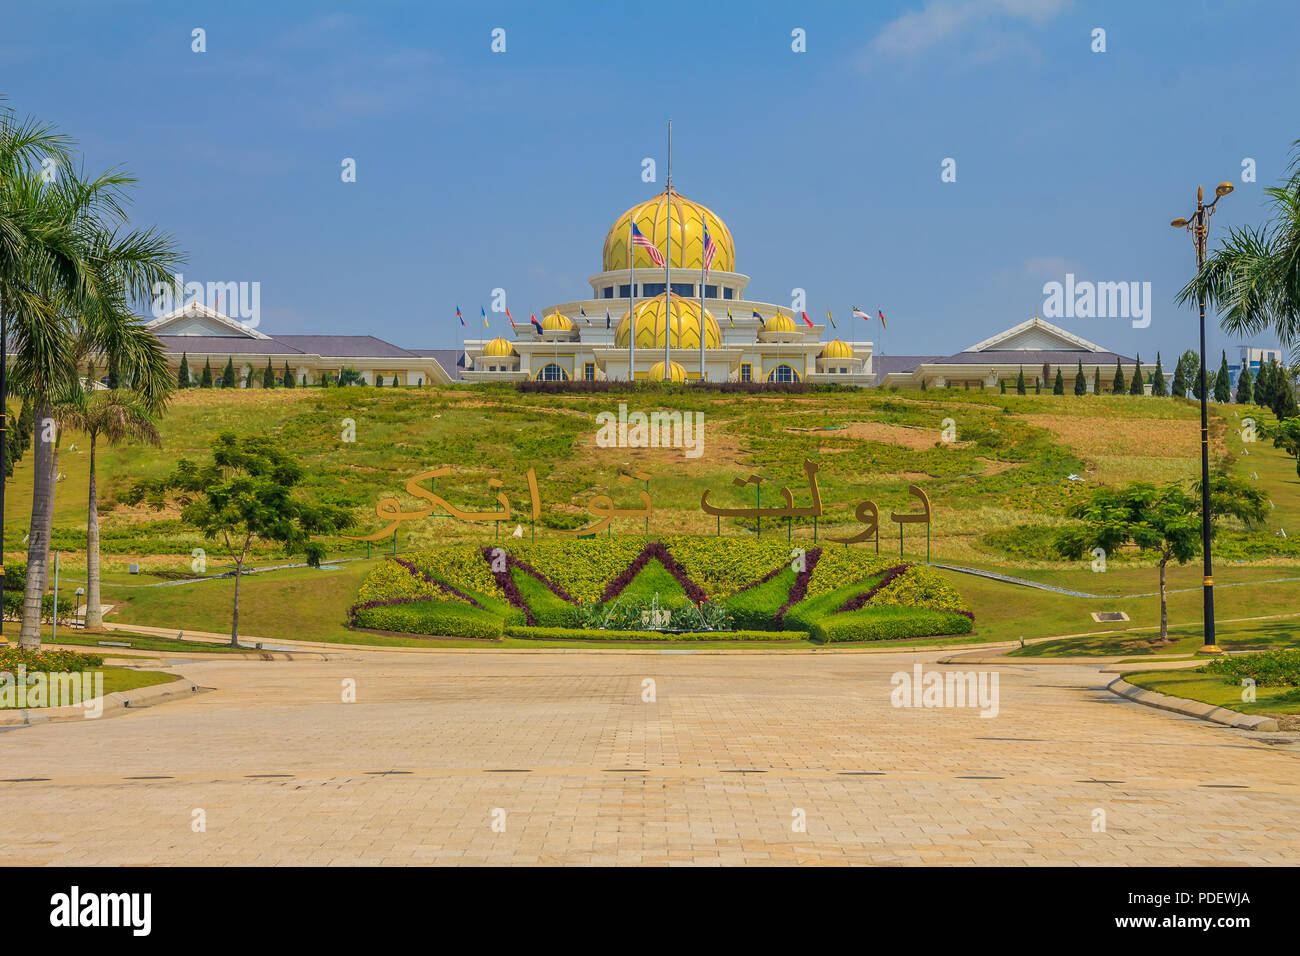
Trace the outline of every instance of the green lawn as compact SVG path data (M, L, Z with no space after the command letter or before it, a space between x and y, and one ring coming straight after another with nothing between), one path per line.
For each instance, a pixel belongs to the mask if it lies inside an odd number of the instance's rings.
M1136 686L1164 694L1211 704L1250 715L1300 714L1300 689L1292 687L1257 687L1255 702L1242 701L1242 688L1237 684L1225 682L1221 676L1197 673L1188 670L1160 671L1142 671L1123 674L1123 679Z
M133 668L108 666L89 670L90 674L103 673L103 691L105 695L116 692L121 692L170 682L180 679L175 675L162 672L137 670ZM4 704L0 704L0 708L4 708Z

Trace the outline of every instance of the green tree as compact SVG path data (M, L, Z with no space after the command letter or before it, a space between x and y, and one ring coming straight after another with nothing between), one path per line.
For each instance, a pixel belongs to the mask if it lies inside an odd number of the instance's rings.
M1155 397L1167 397L1166 385L1163 372L1160 353L1158 351L1156 367L1152 377L1152 395Z
M1079 396L1086 394L1086 383L1081 360L1079 360L1073 387L1074 395Z
M1191 392L1193 398L1200 399L1201 365L1199 354L1193 350L1189 349L1183 355L1184 371L1187 385Z
M391 383L391 387L399 387L400 383L399 376L395 375ZM966 383L967 390L969 390L969 382Z
M296 387L295 378L289 367L288 363L286 360L283 372L283 380L284 387L291 389Z
M1236 404L1252 404L1252 377L1248 365L1243 362L1242 368L1239 374L1236 392Z
M1016 382L1016 393L1019 395L1026 395L1026 385L1023 370L1023 366L1020 366Z
M1130 383L1129 392L1132 395L1144 395L1144 390L1143 373L1141 367L1140 353L1135 360L1135 369Z
M1262 430L1265 437L1272 437L1274 446L1279 448L1296 459L1296 471L1300 477L1300 417L1291 417L1282 420L1270 426L1266 425Z
M1099 367L1094 368L1093 389L1093 394L1097 395L1101 395L1102 391L1100 377L1100 371Z
M1115 373L1112 384L1112 394L1123 394L1125 390L1125 380L1119 358L1117 356Z
M364 384L364 377L355 367L347 366L341 370L339 377L338 384L341 386L360 385Z
M1300 342L1300 139L1292 143L1292 159L1283 182L1266 189L1272 215L1263 227L1234 227L1178 295L1179 303L1193 303L1203 299L1222 313L1221 328L1237 337L1252 337L1272 330L1283 343Z
M276 384L276 379L274 370L270 359L268 358L267 364L262 376L262 388L273 389Z
M187 358L187 353L183 352L182 358L179 366L177 378L177 384L179 389L186 389L190 387L192 383Z
M1056 371L1056 375L1053 387L1053 395L1064 395L1064 384L1063 375L1061 369L1058 367Z
M1160 641L1168 642L1166 567L1170 560L1185 564L1199 553L1201 530L1199 493L1193 496L1176 482L1159 487L1137 481L1117 490L1098 488L1088 498L1070 505L1066 513L1081 523L1062 528L1052 541L1057 552L1067 559L1078 560L1100 547L1108 558L1129 545L1155 554L1158 563L1161 607ZM1257 489L1246 486L1238 480L1219 475L1211 480L1211 515L1232 515L1248 525L1263 521L1265 511L1265 495Z
M236 376L233 364L233 358L230 357L223 371L220 384L223 389L232 388L236 387Z
M214 378L213 371L210 364L210 359L205 359L205 365L200 380L200 388L214 388Z
M212 461L202 466L183 458L175 470L150 496L157 506L160 494L171 493L182 506L181 520L201 531L208 542L220 540L236 565L231 628L231 646L237 646L240 603L240 582L250 546L256 541L277 545L288 555L304 554L308 565L318 567L325 551L313 535L338 533L353 526L353 515L341 508L305 500L294 493L306 477L302 465L283 450L278 439L264 435L236 436L226 431L212 441ZM143 489L137 486L136 496L143 496Z
M377 387L383 387L383 378L381 374L376 373L374 379L374 385Z
M1006 395L1006 381L1003 379L999 379L1000 394Z
M1180 356L1170 387L1170 396L1178 398L1185 398L1188 387L1185 363L1185 356Z
M127 439L140 440L156 446L161 443L154 415L138 395L122 390L99 391L87 396L84 406L67 414L66 423L88 435L89 473L87 538L87 579L85 628L102 629L100 562L100 542L97 500L97 444L100 439L109 444L115 444Z
M1216 403L1229 403L1232 397L1230 372L1226 358L1226 350L1222 350L1221 365L1215 377L1213 392L1213 397Z

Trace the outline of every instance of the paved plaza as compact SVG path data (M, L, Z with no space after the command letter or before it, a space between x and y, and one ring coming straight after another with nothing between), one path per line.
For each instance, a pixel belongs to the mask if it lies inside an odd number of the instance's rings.
M1119 700L1096 665L942 667L939 653L415 653L338 651L327 660L186 662L175 669L210 690L117 717L46 724L0 732L0 864L1183 864L1286 864L1300 859L1300 747ZM984 719L977 708L904 709L891 706L891 675L921 661L927 669L998 671L998 716ZM356 702L341 699L354 680Z

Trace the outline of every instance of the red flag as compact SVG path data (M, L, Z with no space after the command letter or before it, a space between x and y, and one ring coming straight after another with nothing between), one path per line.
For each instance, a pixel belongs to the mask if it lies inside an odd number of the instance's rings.
M807 316L806 311L802 311L801 314L804 322L810 327L814 327L814 325Z
M513 329L516 327L513 319L510 313L508 306L507 305L506 310L507 316L511 324Z

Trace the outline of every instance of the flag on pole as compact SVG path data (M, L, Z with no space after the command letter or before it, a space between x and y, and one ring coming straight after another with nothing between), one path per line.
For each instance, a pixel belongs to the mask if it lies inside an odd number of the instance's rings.
M828 320L832 326L832 328L838 328L834 322L831 312L828 307L827 314Z
M586 318L584 309L581 305L580 308L580 317L584 319Z
M878 314L880 319L882 323L882 329L886 328L885 319L884 315L882 310L878 310Z
M507 305L506 309L506 313L512 327L512 330L516 328L513 318Z
M608 330L612 327L611 322L612 322L610 314L608 308L606 311L606 326Z
M717 245L713 240L706 226L704 232L703 263L703 271L706 279L717 252Z
M486 312L484 307L481 307L481 312L485 328L490 328L489 322L486 316Z
M853 315L864 320L869 321L871 316L855 305L853 308Z
M731 328L734 329L734 318L730 309L728 307L727 311L727 315Z
M631 239L633 246L640 246L645 248L656 267L663 268L665 265L665 260L663 255L653 243L641 233L635 222L631 224Z
M814 325L807 316L806 311L801 311L801 315L805 323L810 327L814 327Z
M762 321L762 317L756 310L752 310L752 318Z
M458 306L456 308L456 314L463 328L466 324L464 318Z
M533 313L530 313L530 321L534 327L538 335L542 334L543 330L541 325Z

